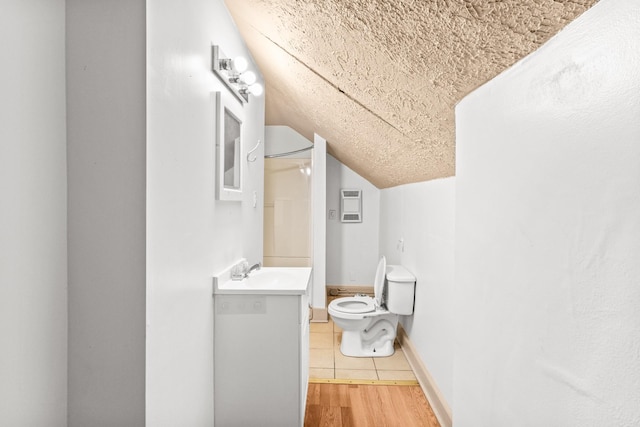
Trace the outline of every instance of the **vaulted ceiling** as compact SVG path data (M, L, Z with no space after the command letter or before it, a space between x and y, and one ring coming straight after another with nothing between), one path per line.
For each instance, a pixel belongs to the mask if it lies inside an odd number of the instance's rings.
M455 174L455 138L454 107L465 95L536 49L566 25L594 4L598 0L226 0L227 6L265 78L266 125L288 125L312 141L315 132L327 139L329 152L342 162L380 188L450 176Z

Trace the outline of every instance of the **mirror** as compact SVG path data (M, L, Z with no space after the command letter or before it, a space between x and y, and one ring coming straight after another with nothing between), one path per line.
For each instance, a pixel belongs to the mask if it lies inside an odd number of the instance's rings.
M216 92L216 152L217 156L216 187L216 199L221 200L234 200L238 201L242 199L242 136L244 118L242 105L236 99L226 92Z

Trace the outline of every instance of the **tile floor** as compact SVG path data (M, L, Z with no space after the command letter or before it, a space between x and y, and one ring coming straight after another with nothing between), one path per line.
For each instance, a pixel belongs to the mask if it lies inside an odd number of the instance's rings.
M377 358L357 358L343 356L339 349L341 336L341 329L330 319L328 323L310 323L310 379L374 380L395 381L416 381L414 374L401 348L396 342L395 346L396 350L393 356Z

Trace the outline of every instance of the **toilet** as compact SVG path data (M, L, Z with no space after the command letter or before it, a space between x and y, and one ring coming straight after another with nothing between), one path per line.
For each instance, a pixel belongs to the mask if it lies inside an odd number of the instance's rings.
M354 357L385 357L393 355L399 315L409 315L413 313L415 286L416 278L401 265L386 265L386 258L382 256L378 265L374 283L374 298L364 295L357 295L353 297L345 297L336 299L329 304L328 311L335 323L343 329L340 348L342 355Z

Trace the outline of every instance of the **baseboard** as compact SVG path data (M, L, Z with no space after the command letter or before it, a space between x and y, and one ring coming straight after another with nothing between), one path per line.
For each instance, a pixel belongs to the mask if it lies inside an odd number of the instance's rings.
M373 295L374 291L373 286L361 285L327 285L326 288L327 292L327 296L338 296L342 297L347 296L352 296L358 293Z
M417 380L370 380L348 379L333 379L313 378L309 378L309 384L331 384L366 385L409 386L415 387L420 385Z
M325 308L320 308L312 307L311 320L309 321L314 322L328 322L328 310Z
M452 427L452 416L451 409L439 390L432 376L424 365L415 348L409 339L401 324L398 324L398 340L417 379L439 422L442 427Z

